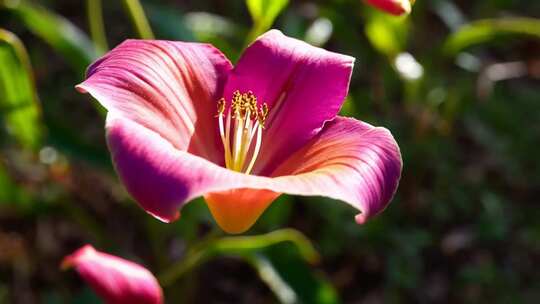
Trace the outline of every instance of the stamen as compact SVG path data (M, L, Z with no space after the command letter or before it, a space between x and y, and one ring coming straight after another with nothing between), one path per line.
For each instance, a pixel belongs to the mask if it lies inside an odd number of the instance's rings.
M228 167L230 164L230 149L228 144L228 138L229 134L228 130L230 123L229 115L228 114L227 125L227 132L224 131L223 120L223 115L225 107L225 100L226 99L222 98L218 101L218 115L220 135L224 148L226 166Z
M226 100L222 97L217 103L217 116L219 120L219 132L224 146L225 160L226 167L232 170L249 174L253 168L261 147L262 139L262 132L269 110L266 102L259 106L256 96L250 91L243 93L237 90L233 94L230 105L230 109L226 114ZM223 122L226 115L226 123ZM251 145L254 141L256 146Z
M240 155L240 151L242 144L242 137L244 121L242 117L239 114L236 118L235 127L234 137L233 154L233 164L232 169L236 171L240 171L242 169L238 166Z
M262 126L259 125L257 128L257 135L256 144L253 153L252 157L247 168L245 172L246 174L250 174L251 171L254 165L258 155L260 148L262 140L261 141L262 131Z

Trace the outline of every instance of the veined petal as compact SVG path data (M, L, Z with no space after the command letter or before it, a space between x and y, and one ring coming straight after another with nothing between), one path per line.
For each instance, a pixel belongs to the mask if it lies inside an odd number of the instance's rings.
M99 295L109 304L159 304L163 303L163 298L162 291L155 277L146 269L139 265L112 255L96 251L91 245L86 245L64 258L61 268L65 269L74 267L79 274L94 290Z
M390 14L395 15L409 14L411 11L411 7L415 0L365 0L368 4L377 8Z
M290 175L283 178L289 179L291 189L300 189L301 193L293 190L294 194L313 195L319 195L345 201L362 212L355 217L358 223L364 223L367 219L383 210L391 200L397 188L402 168L402 160L398 145L388 130L380 127L374 127L366 123L351 118L337 117L334 121L328 122L321 133L307 145L297 152L278 168L275 173L277 176Z
M252 204L244 203L240 206L231 199L210 199L210 206L213 213L221 213L216 218L224 230L231 232L240 232L248 229L274 198L281 193L297 195L324 196L344 201L360 210L361 214L356 217L358 223L362 223L385 208L396 190L402 167L401 157L398 146L389 131L383 128L377 128L354 119L338 117L325 125L324 129L280 166L271 177L249 175L228 170L200 157L177 149L170 143L153 131L122 117L111 117L107 123L109 144L119 174L127 188L137 201L150 213L164 220L171 220L184 203L196 197L215 193L223 195L227 191L239 189L265 190L265 199ZM224 226L223 223L234 223L234 216L244 214L243 226Z
M285 36L279 30L271 30L260 37L247 48L231 73L225 88L225 96L228 101L235 90L242 92L252 91L260 102L266 102L270 108L260 154L253 171L257 175L270 175L280 162L301 147L318 133L325 122L334 118L340 109L347 94L354 61L353 57L327 51L310 45L302 41Z
M221 97L225 80L232 66L228 59L218 50L207 44L149 40L127 40L108 53L89 67L86 80L77 86L78 91L91 93L112 115L125 117L157 133L178 149L199 155L217 163L223 163L222 148L214 116L216 111L216 100Z

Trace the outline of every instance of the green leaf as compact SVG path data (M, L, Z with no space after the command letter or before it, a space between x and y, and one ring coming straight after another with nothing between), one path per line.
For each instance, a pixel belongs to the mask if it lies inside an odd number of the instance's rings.
M4 6L14 13L31 32L42 39L63 56L70 64L82 76L86 68L97 57L95 48L88 36L69 21L68 20L41 6L24 0L18 1L11 1L4 4L0 1L0 8Z
M446 54L452 55L456 54L465 49L478 44L489 42L502 36L517 35L525 35L540 38L540 19L520 17L512 17L514 18L487 19L476 21L465 25L449 36L445 42L443 48Z
M0 119L5 125L7 130L23 147L30 148L36 148L40 141L42 133L40 119L40 112L39 103L35 86L31 67L27 52L22 43L14 34L6 30L0 29Z
M397 17L376 11L372 10L371 11L367 18L367 23L365 29L366 36L373 46L381 53L390 57L393 57L403 51L406 47L408 32L408 18Z
M256 269L262 281L266 283L282 303L338 303L336 292L321 274L316 273L310 268L309 263L316 263L319 259L319 255L309 240L301 233L292 229L282 229L263 235L226 237L208 240L194 246L184 259L171 267L159 277L163 286L169 286L177 279L192 270L197 266L213 258L220 256L230 256L242 258Z
M294 303L335 304L340 302L336 291L322 273L313 270L306 261L290 243L282 243L263 249L261 253L248 256L247 260L257 271L261 280L265 282L274 293L281 303Z
M247 7L252 17L254 24L251 32L249 36L248 35L249 42L270 28L277 17L284 9L288 4L289 0L246 0Z

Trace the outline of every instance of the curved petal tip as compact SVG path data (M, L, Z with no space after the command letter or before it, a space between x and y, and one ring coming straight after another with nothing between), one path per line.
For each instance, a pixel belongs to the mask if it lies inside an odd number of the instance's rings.
M75 88L79 93L86 94L87 92L87 90L85 88L84 83L80 83L75 86Z
M149 211L145 211L149 214L160 221L164 223L170 223L175 221L179 219L180 217L180 212L178 211L171 216L167 217L164 217L158 214Z
M367 221L368 217L363 213L360 213L356 215L355 218L356 223L360 225L365 223Z
M67 270L71 268L76 266L81 259L84 259L84 257L90 255L95 254L95 250L92 246L87 244L80 248L70 255L67 256L62 260L60 268L63 270Z

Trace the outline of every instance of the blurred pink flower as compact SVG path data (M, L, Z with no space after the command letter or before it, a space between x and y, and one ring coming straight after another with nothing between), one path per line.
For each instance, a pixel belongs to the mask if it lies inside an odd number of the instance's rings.
M70 255L65 257L61 265L62 269L67 269L74 267L79 274L95 291L100 296L109 304L159 304L163 303L162 291L155 277L146 269L139 265L112 255L97 251L90 245L85 245Z
M78 91L91 93L108 111L106 126L108 143L117 172L129 192L147 212L168 223L179 216L178 209L194 198L204 196L211 212L219 225L227 232L240 233L250 228L268 205L282 193L298 195L323 196L345 201L362 212L355 218L359 224L385 208L396 190L402 167L401 157L398 146L389 131L354 119L337 116L347 94L354 58L321 49L271 30L260 37L247 48L234 68L230 62L219 50L207 44L151 40L127 40L89 67L86 80L77 86Z
M388 13L395 15L410 14L412 6L416 0L365 0L368 4L373 6Z

